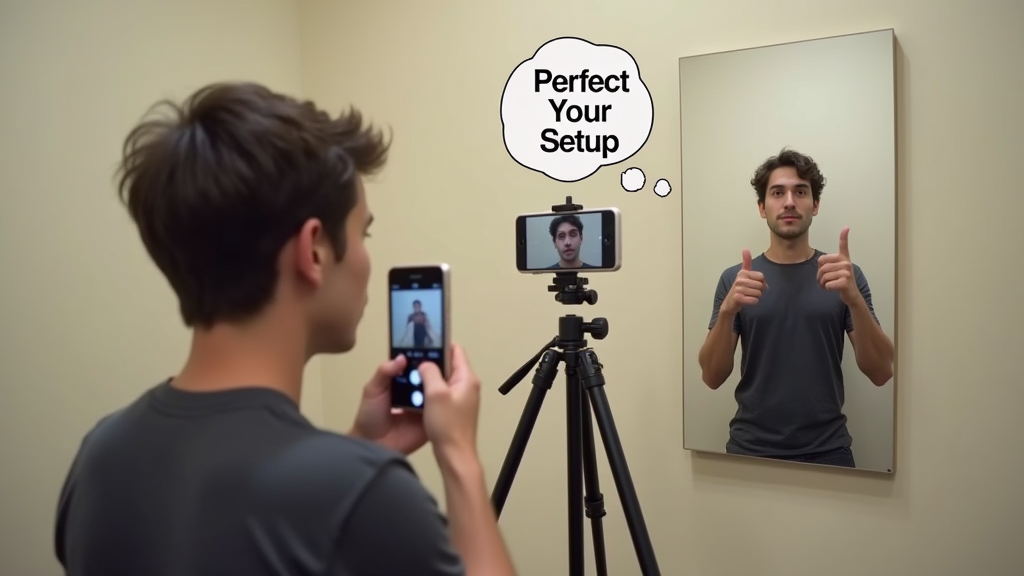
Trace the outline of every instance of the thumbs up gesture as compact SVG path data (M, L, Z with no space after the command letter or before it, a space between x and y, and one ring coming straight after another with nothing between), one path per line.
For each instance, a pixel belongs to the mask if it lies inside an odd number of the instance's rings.
M751 270L752 262L750 251L745 249L742 251L743 263L729 292L720 306L720 310L733 315L737 314L744 306L757 304L763 292L768 286L762 273Z
M852 262L850 256L848 243L849 227L844 227L840 234L839 249L838 253L822 255L818 261L817 281L824 290L838 291L843 301L849 306L860 294L854 278Z

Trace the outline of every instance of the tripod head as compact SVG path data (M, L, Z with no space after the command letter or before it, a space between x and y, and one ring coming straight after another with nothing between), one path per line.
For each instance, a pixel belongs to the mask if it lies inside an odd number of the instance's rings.
M548 292L555 292L555 300L564 305L580 305L584 303L594 305L598 299L598 293L594 290L584 288L588 283L588 279L579 277L577 272L561 272L556 274L548 288Z
M548 288L548 292L554 292L556 301L564 305L579 305L585 304L595 305L598 299L598 293L594 290L585 288L589 279L580 277L577 272L557 272ZM552 211L557 213L576 212L583 210L583 205L573 203L571 196L566 196L566 203L551 206Z

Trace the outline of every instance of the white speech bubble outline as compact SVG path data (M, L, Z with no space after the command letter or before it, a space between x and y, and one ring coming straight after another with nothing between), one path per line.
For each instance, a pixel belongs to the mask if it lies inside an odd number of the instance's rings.
M642 189L646 182L646 176L640 168L636 167L632 167L621 173L620 178L621 184L624 190L628 192L636 192Z
M656 181L653 190L655 195L661 198L667 197L671 193L672 189L671 185L667 179L660 179Z
M626 161L645 146L653 129L654 115L653 99L641 76L636 60L628 52L617 46L593 43L577 37L566 36L553 39L544 44L529 58L520 63L510 75L503 90L500 108L504 144L509 155L521 166L544 174L553 179L568 183L580 181L594 174L601 168ZM556 96L556 104L566 98L564 112L572 104L597 106L611 104L612 108L607 111L608 124L599 124L584 134L618 137L618 148L607 157L595 152L550 153L542 151L542 131L557 125L554 119L555 112L548 99ZM536 94L532 88L538 63L556 75L570 76L586 70L591 77L595 74L605 76L627 73L630 93L585 92ZM557 135L560 141L581 128L568 129L563 121Z

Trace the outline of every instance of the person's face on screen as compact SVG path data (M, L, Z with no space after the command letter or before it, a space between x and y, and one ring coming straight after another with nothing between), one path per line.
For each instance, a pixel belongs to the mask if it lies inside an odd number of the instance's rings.
M571 262L577 258L582 240L582 235L578 229L570 223L562 223L557 230L554 239L554 243L557 250L562 261Z
M791 167L780 167L773 172L769 180L764 203L760 208L761 216L766 219L768 226L775 235L784 239L794 239L806 234L818 209L818 205L813 199L811 185L807 180L799 178L795 169Z
M422 307L421 302L417 301L413 303L413 309L415 313L419 313L422 311Z
M322 283L313 300L310 311L312 330L311 343L312 353L336 353L347 352L355 346L357 329L368 301L368 285L371 269L370 259L365 241L372 218L361 181L358 186L357 202L345 222L345 252L341 255L335 255L332 250L325 249L319 257L322 274Z

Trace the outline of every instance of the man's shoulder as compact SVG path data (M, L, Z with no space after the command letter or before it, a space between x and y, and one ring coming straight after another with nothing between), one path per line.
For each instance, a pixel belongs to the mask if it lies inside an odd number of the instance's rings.
M855 262L851 262L852 269L855 276L861 279L866 279L864 271L862 267Z

